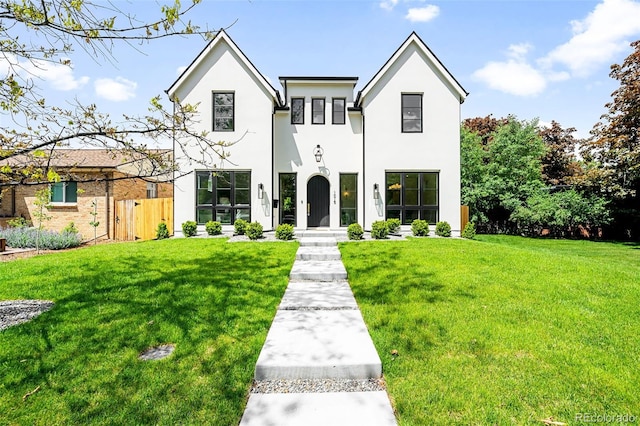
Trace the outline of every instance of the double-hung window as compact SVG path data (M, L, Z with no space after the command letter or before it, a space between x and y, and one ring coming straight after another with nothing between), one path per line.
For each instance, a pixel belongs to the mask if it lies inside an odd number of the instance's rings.
M213 131L234 131L234 117L235 97L233 92L213 92Z
M196 176L196 220L200 225L212 220L224 224L234 224L237 219L242 219L250 221L251 204L250 199L250 171L224 171L220 172L204 171L197 171Z
M439 214L439 195L438 180L439 176L437 172L386 172L386 219L395 218L400 219L403 225L410 225L414 219L421 219L433 224L437 223Z
M312 98L312 124L325 124L325 98Z
M402 114L402 133L421 133L423 128L422 123L422 94L402 94L401 102Z
M345 108L346 98L332 98L332 124L345 124Z
M304 108L305 98L291 98L291 124L304 124Z
M63 204L64 203L77 203L77 182L69 181L63 182L58 182L51 184L50 191L51 189L51 202Z

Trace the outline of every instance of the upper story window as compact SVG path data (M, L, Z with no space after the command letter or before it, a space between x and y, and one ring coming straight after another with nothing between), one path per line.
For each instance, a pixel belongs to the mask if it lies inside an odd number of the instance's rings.
M325 98L313 98L312 101L312 124L325 124Z
M58 182L51 184L51 203L77 203L77 182L68 181L66 182Z
M235 104L234 99L234 93L230 92L213 92L213 131L234 131L234 108Z
M422 133L422 94L402 94L402 133Z
M345 124L345 108L346 98L332 98L332 124Z
M151 199L158 198L158 184L153 182L147 182L146 187L146 197L147 199Z
M291 124L304 124L304 106L305 98L291 98Z

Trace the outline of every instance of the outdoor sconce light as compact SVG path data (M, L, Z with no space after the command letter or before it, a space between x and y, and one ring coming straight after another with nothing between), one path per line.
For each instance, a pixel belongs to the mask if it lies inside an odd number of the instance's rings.
M322 160L323 154L324 152L320 145L318 144L314 150L314 154L316 162L320 163Z
M376 182L373 187L373 198L377 200L378 199L380 198L379 187L379 186Z
M258 186L258 197L259 199L263 199L264 195L264 187L262 183L259 183Z

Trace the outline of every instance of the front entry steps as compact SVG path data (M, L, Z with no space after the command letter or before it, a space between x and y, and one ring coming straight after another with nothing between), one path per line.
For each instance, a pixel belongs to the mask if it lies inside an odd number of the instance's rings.
M396 426L395 417L382 380L382 365L347 280L347 274L336 246L336 238L305 231L290 276L290 280L255 366L255 381L240 426L295 425Z

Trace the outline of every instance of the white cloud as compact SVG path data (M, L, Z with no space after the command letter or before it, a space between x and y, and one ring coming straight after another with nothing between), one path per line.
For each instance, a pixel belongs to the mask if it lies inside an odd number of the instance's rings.
M391 11L397 4L399 0L384 0L379 3L380 7L386 10Z
M509 59L502 62L489 62L482 68L474 72L472 77L484 83L493 89L518 96L534 96L539 94L546 88L547 84L546 80L543 74L527 62L526 56L532 48L532 44L527 43L510 45L506 53Z
M95 90L97 95L108 100L117 102L121 101L125 101L135 97L135 91L137 87L137 83L121 77L116 77L115 79L105 78L97 79L94 84Z
M416 8L410 8L405 18L412 22L427 22L432 20L438 16L440 12L439 6L434 5L427 5L427 6Z
M52 88L62 91L69 91L78 89L87 84L90 80L88 76L76 77L71 63L67 65L36 60L30 61L20 61L15 55L5 54L0 62L0 73L6 77L11 73L17 73L22 78L26 80L37 78L49 84Z
M544 58L540 60L541 66L550 67L554 64L559 63L564 65L570 69L573 75L585 77L600 66L612 64L618 54L629 47L630 38L635 39L640 32L640 2L629 0L604 0L583 20L575 20L571 22L573 36L569 41L555 48Z

